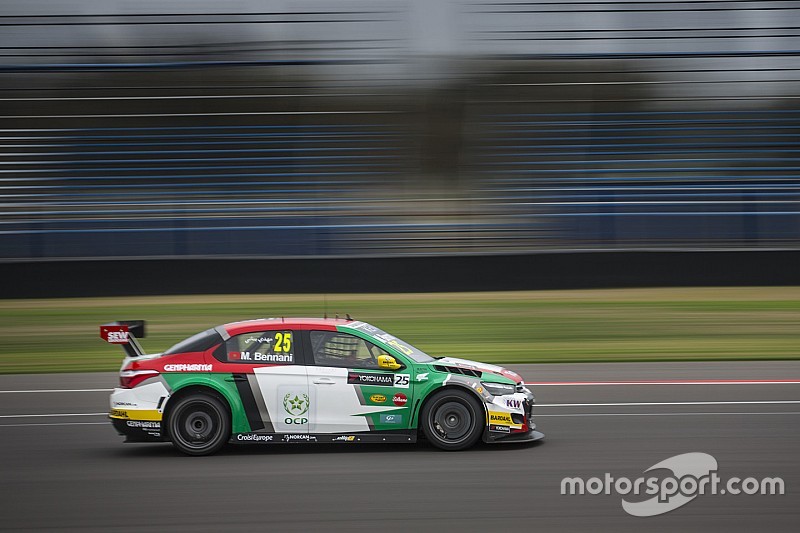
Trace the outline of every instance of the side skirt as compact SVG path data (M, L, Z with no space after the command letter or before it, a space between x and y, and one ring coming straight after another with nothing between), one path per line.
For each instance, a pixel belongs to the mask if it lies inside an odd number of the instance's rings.
M282 433L262 433L258 432L238 433L231 436L230 443L241 444L275 444L298 443L378 443L415 443L417 439L416 432L391 432L385 432L326 434L310 434L298 433L294 434Z

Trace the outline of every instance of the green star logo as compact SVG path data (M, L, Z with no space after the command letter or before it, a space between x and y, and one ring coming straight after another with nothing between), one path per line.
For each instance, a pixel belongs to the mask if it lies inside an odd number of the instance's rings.
M305 394L287 393L283 400L284 409L288 413L295 416L299 416L305 414L309 408L309 397Z

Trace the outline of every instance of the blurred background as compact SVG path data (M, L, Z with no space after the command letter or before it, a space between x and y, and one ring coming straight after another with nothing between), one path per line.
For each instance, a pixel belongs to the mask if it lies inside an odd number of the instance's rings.
M175 531L264 531L265 512L274 528L294 530L505 531L534 523L542 530L641 531L620 509L619 498L558 499L560 478L609 472L635 479L646 467L682 451L704 451L719 458L722 474L781 476L795 493L800 483L797 411L800 345L800 1L650 0L0 0L0 375L0 394L2 530L140 531L137 509L147 509L147 521ZM108 389L117 383L123 352L97 338L100 323L140 318L148 321L144 349L153 354L216 324L267 316L339 315L366 320L436 356L455 356L508 365L536 385L538 422L548 439L543 448L493 450L498 456L436 454L427 450L233 452L203 463L172 461L169 447L122 447L105 419ZM648 530L797 531L797 499L729 496L706 499L648 524ZM688 379L754 382L647 387L646 382ZM608 380L605 387L556 386ZM502 478L504 491L480 490ZM365 494L385 496L373 506Z
M800 88L800 4L786 1L517 1L423 0L130 2L5 0L0 18L0 192L0 259L7 261L130 258L322 258L526 254L546 251L693 250L796 250L800 245Z
M152 322L149 349L158 350L210 325L258 316L351 313L434 351L502 362L797 357L799 303L800 261L800 2L695 0L684 1L268 0L191 1L3 0L0 23L0 372L115 369L118 356L95 338L97 323L140 317ZM504 340L488 351L463 337L490 324ZM619 289L645 287L645 292L557 292L551 289ZM32 360L30 352L61 353L61 359ZM39 335L45 322L53 335Z

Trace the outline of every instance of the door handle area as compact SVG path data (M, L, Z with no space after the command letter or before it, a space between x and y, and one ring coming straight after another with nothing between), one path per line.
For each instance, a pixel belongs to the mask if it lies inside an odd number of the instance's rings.
M315 378L313 381L314 384L327 385L331 385L335 383L334 379L332 378L326 377L323 377L319 378Z

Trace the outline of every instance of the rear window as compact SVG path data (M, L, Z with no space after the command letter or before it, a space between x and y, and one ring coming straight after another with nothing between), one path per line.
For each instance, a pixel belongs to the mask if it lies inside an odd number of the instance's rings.
M219 333L213 328L207 330L192 336L176 344L164 352L163 355L169 355L188 352L203 352L215 346L223 341Z

